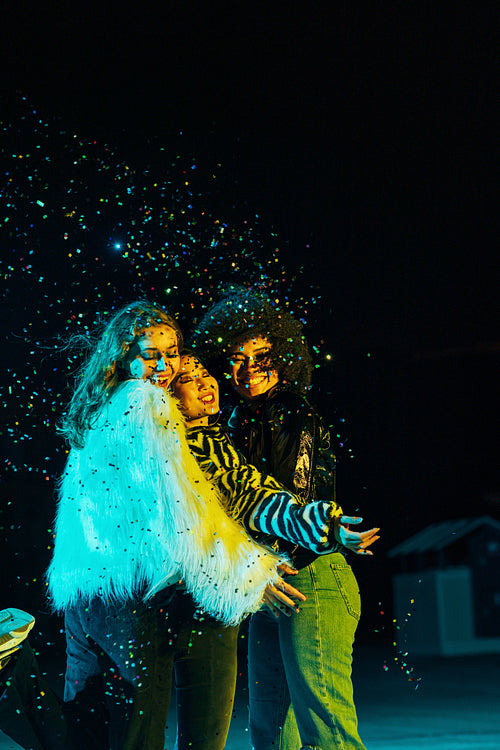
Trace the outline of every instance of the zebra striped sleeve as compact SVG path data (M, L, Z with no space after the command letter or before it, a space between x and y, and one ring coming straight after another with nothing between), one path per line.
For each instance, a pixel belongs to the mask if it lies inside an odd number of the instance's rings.
M315 501L301 506L295 501L291 503L290 498L284 498L281 493L276 493L273 499L256 507L250 518L250 528L258 530L267 534L286 539L319 554L326 554L337 549L337 544L333 536L332 524L335 516L342 514L333 502Z
M241 521L247 529L278 537L307 548L318 554L330 552L338 546L329 531L334 517L343 512L334 502L316 501L303 505L298 497L289 492L272 477L262 474L253 466L247 463L220 428L200 428L187 431L190 447L202 469L212 480L218 488L227 511L234 518Z

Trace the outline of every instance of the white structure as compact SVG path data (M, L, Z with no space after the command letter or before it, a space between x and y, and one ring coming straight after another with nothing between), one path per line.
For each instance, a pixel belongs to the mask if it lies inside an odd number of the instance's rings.
M500 653L500 522L486 516L476 519L459 519L431 525L391 550L388 556L400 559L403 570L393 576L393 591L396 641L400 650L423 654L447 656L480 653Z

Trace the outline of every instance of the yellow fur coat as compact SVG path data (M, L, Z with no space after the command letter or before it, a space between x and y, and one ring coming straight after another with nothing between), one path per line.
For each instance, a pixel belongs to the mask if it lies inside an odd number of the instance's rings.
M49 594L55 608L59 611L96 596L122 602L145 590L146 598L181 578L199 606L228 624L235 624L259 608L266 583L276 580L277 557L250 539L244 529L225 514L214 490L199 468L188 447L183 420L174 398L146 381L131 380L124 383L114 392L88 432L83 449L71 449L60 485L55 528L54 555L48 571Z

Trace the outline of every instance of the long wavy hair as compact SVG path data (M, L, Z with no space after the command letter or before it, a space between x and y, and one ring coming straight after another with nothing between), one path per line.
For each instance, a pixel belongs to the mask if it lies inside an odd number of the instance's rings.
M310 386L313 366L312 359L302 328L301 322L296 319L279 303L252 290L241 287L233 287L231 291L225 294L203 317L195 326L191 344L193 349L209 366L220 374L227 371L230 351L232 346L243 342L252 336L264 336L271 342L270 365L277 370L281 382L291 389L301 393L306 392Z
M59 424L58 430L73 447L81 448L84 443L85 435L105 403L119 384L130 377L124 365L124 361L130 348L146 328L162 325L167 325L176 331L179 348L183 347L183 337L178 323L162 308L145 300L141 300L131 303L117 311L101 333L94 336L94 347L88 347L89 352L76 374L76 386L68 407Z

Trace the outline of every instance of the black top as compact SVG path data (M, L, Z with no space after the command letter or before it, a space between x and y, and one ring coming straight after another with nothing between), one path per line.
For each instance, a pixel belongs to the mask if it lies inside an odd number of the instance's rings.
M244 402L235 408L229 421L230 434L236 445L251 463L261 471L272 476L306 503L315 500L335 500L335 468L336 460L330 446L330 436L318 413L305 397L279 384L251 404ZM302 548L287 551L293 555L296 566L303 567L314 559L314 554Z

